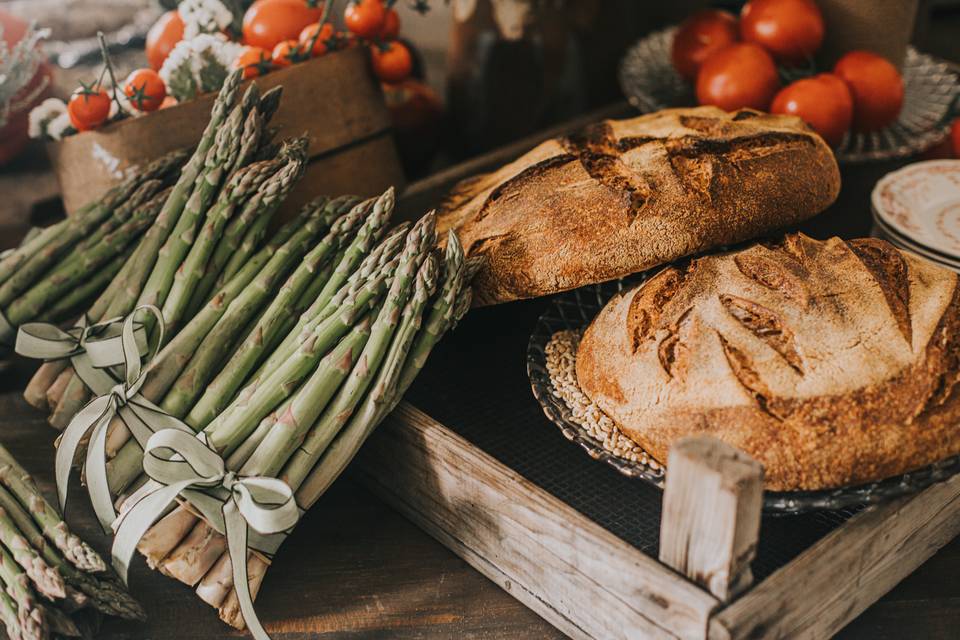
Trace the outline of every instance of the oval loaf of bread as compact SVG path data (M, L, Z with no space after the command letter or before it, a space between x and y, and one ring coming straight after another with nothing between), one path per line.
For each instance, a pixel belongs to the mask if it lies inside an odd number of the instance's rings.
M830 148L797 117L762 114L748 109L730 114L715 107L667 110L626 120L600 122L577 135L547 141L496 172L468 179L455 188L439 213L439 230L456 229L468 253L488 258L475 283L476 303L489 304L545 295L630 274L721 245L742 242L797 223L822 211L836 198L841 183L836 162Z
M774 245L758 244L738 252L697 258L684 266L666 268L640 286L615 297L600 313L583 336L577 355L577 379L583 391L633 439L662 462L673 442L686 435L710 434L739 448L763 463L768 490L822 489L877 480L915 469L960 452L960 391L956 384L960 370L960 298L957 275L875 239L818 241L797 233Z

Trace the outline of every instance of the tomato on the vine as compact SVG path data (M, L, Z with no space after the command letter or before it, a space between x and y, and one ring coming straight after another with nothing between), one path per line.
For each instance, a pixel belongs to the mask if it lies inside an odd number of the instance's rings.
M904 95L904 85L901 77L895 66L880 55L866 51L852 51L842 56L832 71L847 83L853 96L854 108L853 125L857 130L867 132L882 129L896 120L902 107Z
M400 21L399 16L396 10L391 8L387 9L379 35L379 38L383 40L394 40L399 36L400 28Z
M813 0L751 0L743 6L740 18L740 32L743 39L763 46L780 62L793 65L802 63L810 59L822 43L825 29L822 14Z
M671 58L673 66L681 76L691 81L696 79L697 72L705 60L717 51L739 39L739 35L736 18L728 12L719 10L703 10L695 13L682 22L677 31L671 47Z
M322 14L322 7L312 8L308 6L306 0L256 0L244 14L242 31L244 43L271 51L277 44L285 40L296 39L304 28L312 23L318 22Z
M845 82L834 74L824 73L796 81L784 88L775 96L770 109L771 113L796 115L809 124L832 147L837 146L850 128L853 114L853 101L850 91Z
M147 112L159 109L166 95L166 88L164 82L155 70L147 68L132 71L124 85L124 93L136 109Z
M67 111L72 125L78 131L85 131L93 129L104 123L109 116L111 105L111 99L108 92L98 87L91 88L83 87L74 92L67 105Z
M159 70L166 58L179 41L183 40L184 33L184 23L178 11L173 9L163 14L157 22L151 27L146 36L145 51L149 66L155 70Z
M399 82L407 78L411 73L413 66L413 60L410 51L402 42L392 41L379 45L371 46L373 70L378 78L384 82L393 83Z
M698 73L696 85L696 93L699 103L705 105L714 105L728 111L747 107L759 110L766 110L780 85L776 67L770 55L760 46L750 43L737 43L728 46L713 55L703 63Z
M233 64L234 68L243 69L243 78L245 79L260 76L265 74L272 70L273 66L271 54L263 48L251 46L247 46L236 59Z
M311 55L316 56L322 55L328 51L331 40L334 36L334 26L330 23L324 23L321 28L320 23L314 23L304 28L299 35L299 42L303 45L305 53L310 48L312 43Z
M358 37L366 39L372 39L378 36L383 28L387 13L383 0L352 0L345 9L344 18L344 23L347 29Z
M304 60L309 56L306 52L308 44L303 44L297 40L286 40L279 43L274 47L271 57L273 64L278 67L285 67Z

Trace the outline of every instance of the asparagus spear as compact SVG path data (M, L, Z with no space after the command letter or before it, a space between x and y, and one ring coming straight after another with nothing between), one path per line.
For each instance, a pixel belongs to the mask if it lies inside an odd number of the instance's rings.
M304 228L304 233L298 234L277 252L271 262L237 298L209 333L160 405L168 412L179 417L186 415L203 389L213 376L217 367L223 363L240 336L240 332L251 320L256 312L262 308L281 280L304 254L315 236L322 228L324 221L322 217L314 217Z
M371 333L372 318L368 315L362 320L324 357L311 375L296 392L288 408L278 414L263 442L256 449L241 469L241 473L248 475L276 476L286 461L303 440L309 428L321 413L356 364L361 352Z
M298 172L299 167L289 165L278 173L271 162L251 165L237 172L225 187L216 204L208 212L206 222L200 235L189 249L186 257L175 273L173 282L162 309L166 327L171 333L175 333L184 315L188 303L221 235L237 206L261 188L270 189L274 181L286 179L291 182ZM285 186L284 195L289 188Z
M0 484L6 486L29 511L42 529L44 533L54 544L74 565L85 571L99 572L107 568L97 553L76 536L70 533L62 517L45 499L32 479L7 450L0 444Z
M21 532L35 549L41 552L46 562L60 572L69 588L74 588L100 612L126 619L137 620L143 619L145 615L141 605L124 590L115 583L87 573L87 569L79 570L62 556L54 547L49 544L33 518L5 487L0 487L0 506L7 511Z
M321 457L315 454L311 460L305 457L292 459L284 472L284 476L290 479L299 490L296 498L310 501L300 504L312 504L340 474L375 427L392 408L395 400L403 394L398 385L403 368L422 323L425 309L436 285L436 262L432 259L427 259L418 273L413 295L404 309L401 320L382 365L362 402L339 433L326 437L333 440ZM323 469L313 472L314 466Z
M109 263L99 269L84 282L73 288L38 315L37 321L59 323L71 317L76 317L78 310L83 308L116 277L134 252L128 249L114 257Z
M343 212L335 205L321 209L325 225L332 225L324 239L311 250L302 263L288 279L272 302L223 369L213 380L187 415L186 422L196 429L202 429L229 403L238 389L247 378L251 370L256 367L265 351L274 342L282 322L292 305L292 299L301 294L309 285L310 277L352 229L349 224L341 224L333 217ZM343 217L348 223L357 217L347 212ZM316 209L318 202L307 205L307 209Z
M67 260L56 267L46 276L7 307L7 318L15 326L33 319L48 305L75 286L80 286L89 275L117 255L150 225L152 221L150 209L144 209L135 216L101 239L96 245L74 260Z
M320 325L310 338L304 341L288 360L260 381L255 381L247 386L223 413L208 425L206 429L209 444L219 452L229 454L243 440L262 418L287 397L313 369L316 364L337 341L350 330L357 321L382 294L385 289L386 274L381 274L376 278L367 282L355 297L346 301L342 310Z
M0 590L0 618L6 628L7 634L11 640L21 640L23 636L20 623L17 604L9 594L4 590Z
M452 324L455 302L461 293L465 281L464 264L464 254L462 246L456 234L451 230L446 244L444 266L444 279L437 297L423 327L411 349L411 354L397 383L398 387L404 390L408 388L425 363L430 351Z
M369 253L371 248L384 230L393 209L393 191L389 188L373 205L372 210L347 248L341 259L307 314L318 313L326 307L333 295L325 293L330 289L335 293L340 290L361 259ZM260 368L254 377L259 378L266 372L275 368L285 361L297 350L300 334L308 331L313 327L307 327L307 318L303 318L294 331L290 332L281 344ZM348 227L354 224L365 215L372 201L368 200L358 204L352 209L349 217L338 223Z
M105 219L117 205L127 199L142 182L153 179L165 179L182 165L186 158L186 151L178 150L167 154L151 163L142 171L136 173L119 184L111 188L100 200L85 207L75 215L43 230L0 261L0 284L5 284L7 280L32 258L45 251L49 251L50 245L60 242L70 245L78 239L88 235L83 229L95 227L99 221Z
M244 318L249 319L250 304L263 297L263 287L269 287L301 257L308 244L318 231L316 216L291 234L279 234L275 240L289 237L285 242L261 252L263 259L254 265L255 269L244 269L177 335L151 364L148 379L140 393L158 403L177 380L182 379L185 386L189 384L193 372L183 372L186 364L197 360L197 367L208 366L207 359L223 355L222 338L236 338L236 323ZM128 439L129 434L120 431L122 447L107 467L112 491L119 492L133 480L141 469L141 450L137 443ZM253 287L248 286L256 276L259 285ZM216 328L217 336L208 335Z
M192 317L205 302L224 273L227 265L240 249L241 244L254 223L262 219L256 216L257 208L252 206L245 206L240 215L231 219L225 229L212 254L202 277L195 287L195 291L190 297L190 303L188 307L187 316ZM279 170L284 164L273 157L271 160L257 161L249 167L259 166L262 175ZM232 273L226 276L222 281L228 280ZM256 243L254 247L259 244L261 237ZM237 264L242 264L242 257ZM266 227L265 221L261 228Z
M51 598L64 598L66 593L66 586L60 573L48 564L27 541L21 534L5 510L0 509L0 542L8 549L16 563L22 568L41 594Z
M283 478L293 487L299 486L330 441L347 421L371 382L384 357L397 326L403 309L410 295L417 272L436 242L435 217L431 211L416 223L408 236L406 245L383 308L379 312L366 345L358 363L343 386L315 423L301 446L285 467Z
M49 629L44 609L37 602L31 589L28 577L17 564L6 549L0 546L0 579L6 587L6 592L15 602L20 632L23 640L45 640L49 635Z
M179 179L165 205L161 216L168 213L177 220L159 252L155 265L140 294L138 304L153 304L161 307L172 282L173 275L192 243L197 221L214 190L209 173L212 168L207 166L207 157L215 164L220 146L225 148L236 147L239 133L235 117L224 123L235 111L233 107L242 72L236 71L227 76L212 109L211 118L194 154L182 171Z

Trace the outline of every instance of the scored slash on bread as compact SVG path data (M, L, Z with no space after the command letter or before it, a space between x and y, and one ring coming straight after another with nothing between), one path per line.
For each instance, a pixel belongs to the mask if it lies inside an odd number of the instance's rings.
M960 452L960 293L957 274L874 239L818 241L797 233L776 244L756 244L741 251L698 258L683 266L669 267L641 285L614 298L593 321L579 345L576 369L579 386L627 435L661 462L676 439L695 434L713 435L748 453L764 465L766 488L772 490L813 490L870 482L914 470Z
M814 216L835 200L840 188L839 170L831 150L796 117L770 115L748 110L728 113L714 107L667 110L626 120L600 122L575 135L546 141L498 171L464 180L449 194L438 215L439 230L456 229L469 255L486 255L487 261L475 282L476 303L483 305L550 294L631 274L718 246L745 241Z

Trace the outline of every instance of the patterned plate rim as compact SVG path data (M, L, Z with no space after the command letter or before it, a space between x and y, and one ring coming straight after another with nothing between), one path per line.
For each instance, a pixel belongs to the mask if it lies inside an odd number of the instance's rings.
M845 137L840 147L834 150L838 162L844 164L885 161L908 157L924 151L939 142L948 134L950 122L944 118L934 126L921 130L916 130L899 120L883 131L867 133L853 133ZM618 80L621 90L630 104L642 113L648 113L662 109L692 105L667 104L662 97L642 90L636 86L634 78L637 72L630 69L646 47L657 44L657 40L671 38L677 29L675 25L648 34L629 47L621 60L618 70ZM952 76L954 89L960 89L960 77L949 63L937 57L919 51L908 45L908 59L919 61L930 73L935 72ZM899 140L897 146L875 149L864 149L867 143L876 144L882 135ZM670 79L671 83L683 82L678 75ZM915 96L914 100L920 100L922 96Z
M545 348L554 332L566 329L583 329L608 300L623 287L642 282L647 274L639 278L588 286L559 294L552 298L548 307L538 318L527 347L527 371L533 393L549 421L561 430L562 436L576 444L595 460L607 464L626 477L642 480L663 490L665 476L663 469L655 470L647 465L622 458L605 449L581 426L570 419L571 409L559 398L554 396L552 382L546 368ZM946 480L960 472L960 454L900 475L861 485L814 491L776 492L765 491L763 497L763 511L772 514L796 514L820 510L841 509L861 505L869 505L917 492L937 482ZM586 307L582 301L582 296L589 296L597 301L597 308ZM561 306L565 305L576 311L577 317L571 320Z

